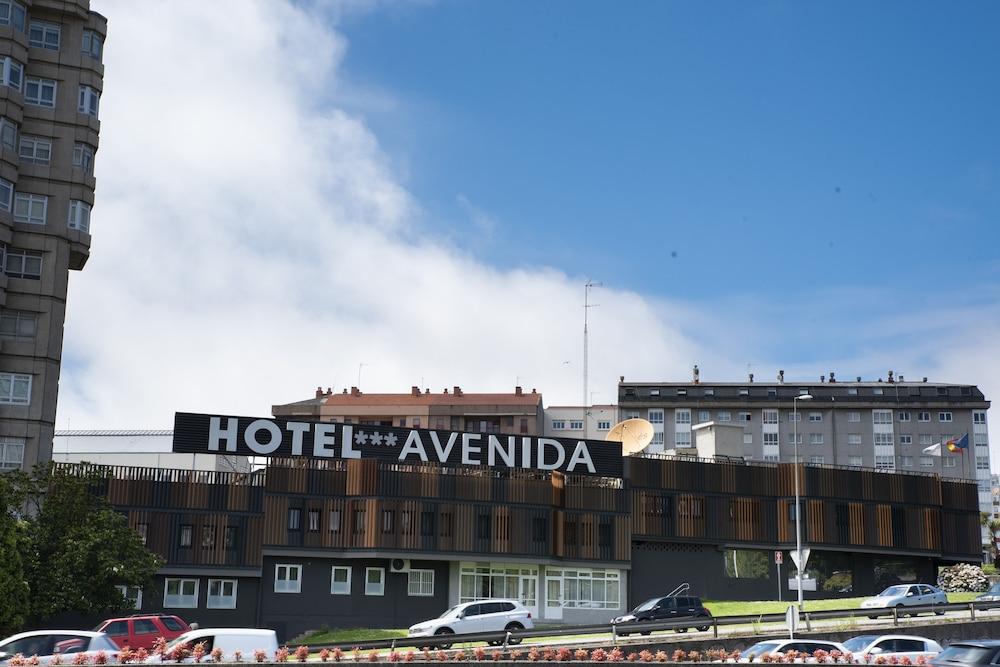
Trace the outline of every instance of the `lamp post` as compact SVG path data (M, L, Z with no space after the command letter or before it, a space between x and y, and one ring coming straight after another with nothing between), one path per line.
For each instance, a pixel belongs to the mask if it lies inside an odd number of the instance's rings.
M797 402L801 400L810 400L814 397L809 394L801 394L793 398L793 429L794 463L795 518L796 536L797 570L796 577L799 609L801 610L803 605L803 595L802 574L803 568L802 551L801 528L800 496L799 473L800 464L798 452L797 425L798 421L797 412Z

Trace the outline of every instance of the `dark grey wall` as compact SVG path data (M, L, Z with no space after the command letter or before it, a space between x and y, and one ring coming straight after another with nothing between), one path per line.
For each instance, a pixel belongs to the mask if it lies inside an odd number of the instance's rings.
M388 560L273 557L264 557L262 573L261 612L262 626L275 629L280 641L287 641L307 631L326 626L330 628L344 627L403 628L418 622L439 616L448 607L449 566L448 562L410 561L413 569L429 569L435 571L434 596L407 596L407 574L391 573ZM301 593L274 593L274 575L276 562L303 565ZM330 595L331 569L334 564L352 567L351 595ZM366 567L380 567L386 569L385 592L383 596L365 596L365 571Z
M208 576L184 575L172 575L168 578L187 578L199 580L198 601L198 608L163 608L164 576L156 575L154 587L143 590L141 612L146 613L157 613L161 612L178 616L189 623L196 622L201 628L216 627L258 627L256 622L259 581L256 577L224 577L220 576L211 578L228 578L237 580L237 609L207 609Z

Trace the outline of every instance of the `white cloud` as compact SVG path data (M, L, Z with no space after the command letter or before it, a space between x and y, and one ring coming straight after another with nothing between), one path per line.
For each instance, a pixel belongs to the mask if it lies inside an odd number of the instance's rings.
M458 384L471 391L511 390L516 381L544 392L548 404L581 401L583 277L550 269L500 270L423 231L420 205L404 187L363 118L337 103L343 82L339 70L347 45L345 37L305 5L283 0L177 0L137 3L127 0L94 0L94 8L109 17L92 256L84 272L71 274L58 427L155 427L171 425L174 410L267 414L272 404L308 398L315 386L345 387L356 383L359 363L364 363L362 389L401 392L418 383L437 391ZM809 327L787 323L788 309L763 319L753 305L696 305L655 300L608 287L594 293L600 307L591 312L591 389L597 402L614 401L618 375L647 380L688 378L692 362L701 364L706 379L741 378L749 361L760 379L769 379L781 364L793 375L814 377L816 368L882 369L886 364L924 366L937 379L982 383L990 393L1000 392L996 319L969 340L942 339L939 347L910 343L898 350L891 340L894 323L875 322L876 340L858 330L858 354L831 360L822 351L794 366L769 361L787 354L773 339ZM498 223L460 196L475 225Z

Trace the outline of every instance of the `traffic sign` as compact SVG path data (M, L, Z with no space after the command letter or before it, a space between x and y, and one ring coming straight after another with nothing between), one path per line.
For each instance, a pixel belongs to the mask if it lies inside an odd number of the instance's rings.
M780 565L783 563L783 552L777 549L774 553L774 560L775 564Z
M798 614L798 609L796 605L789 605L786 611L785 617L786 625L788 629L790 638L794 637L794 633L798 626L799 617Z
M802 563L800 565L799 561L798 554L795 550L790 551L790 555L797 568L801 570L804 570L810 555L810 548L801 548Z

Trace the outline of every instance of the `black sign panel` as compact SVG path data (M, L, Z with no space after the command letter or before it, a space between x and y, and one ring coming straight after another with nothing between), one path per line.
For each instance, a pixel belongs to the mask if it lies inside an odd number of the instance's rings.
M186 413L175 413L172 451L181 453L340 459L374 458L411 463L427 462L448 465L466 465L561 471L565 473L621 478L623 472L621 443L616 442L499 434L464 433L453 431L309 421Z

